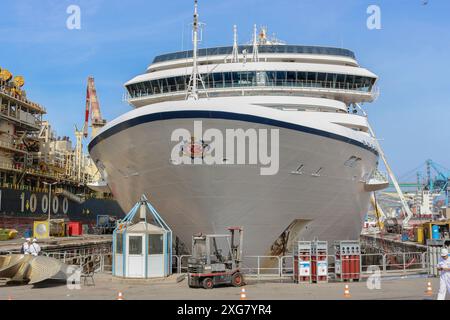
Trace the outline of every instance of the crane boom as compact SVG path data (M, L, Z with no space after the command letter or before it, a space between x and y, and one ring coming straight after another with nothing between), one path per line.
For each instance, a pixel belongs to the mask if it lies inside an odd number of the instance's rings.
M93 124L98 122L102 122L103 121L100 110L97 94L93 77L89 77L88 80L88 86L89 96L91 108L91 120Z
M368 128L371 134L375 139L378 150L381 157L384 163L390 177L395 188L400 199L400 201L405 212L405 218L403 221L403 226L408 228L410 219L414 216L410 209L403 194L395 176L389 165L382 149L377 139L373 130L369 124L368 123Z
M380 231L384 229L384 223L386 219L386 216L384 212L378 203L378 202L375 197L375 193L373 191L371 197L371 202L372 206L374 209L377 219L380 230Z
M87 138L88 136L89 115L90 113L90 102L89 91L89 87L87 87L86 94L86 102L85 115L85 119L83 127L83 134L84 138Z
M92 133L92 138L96 136L98 130L104 126L107 122L101 117L100 107L95 86L94 78L90 76L88 80L86 96L85 122L83 128L83 134L86 139L88 135L89 115L91 117Z

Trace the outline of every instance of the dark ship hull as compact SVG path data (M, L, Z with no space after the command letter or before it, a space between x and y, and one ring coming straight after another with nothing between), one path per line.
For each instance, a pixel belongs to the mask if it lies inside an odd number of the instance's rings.
M3 188L0 188L0 228L14 228L21 232L32 227L33 221L38 220L48 220L49 198L49 193L36 192ZM84 224L95 225L97 220L97 215L107 215L122 218L125 214L116 201L112 199L103 199L91 198L79 203L63 195L51 194L52 201L51 216L52 219L64 219L68 221L79 221Z

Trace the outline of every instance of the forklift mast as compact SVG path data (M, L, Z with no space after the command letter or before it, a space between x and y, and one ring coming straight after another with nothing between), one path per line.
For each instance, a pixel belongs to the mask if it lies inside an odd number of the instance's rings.
M236 263L239 267L242 260L242 254L243 234L243 228L241 227L229 227L228 230L230 231L231 235L231 252L233 260L235 260ZM239 238L238 242L236 242L237 238L238 236Z

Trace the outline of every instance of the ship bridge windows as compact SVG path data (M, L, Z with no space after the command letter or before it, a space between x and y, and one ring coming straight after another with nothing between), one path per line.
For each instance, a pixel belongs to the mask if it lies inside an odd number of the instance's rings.
M284 83L285 85L287 74L287 72L285 71L280 71L276 72L276 85L279 86L283 86Z
M223 75L223 82L225 87L231 86L233 82L232 72L224 72Z
M268 81L268 77L266 73L267 72L256 72L256 85L259 86L263 86L267 85Z
M355 59L355 56L353 52L349 50L340 48L322 47L312 46L290 45L261 45L257 48L260 54L274 53L279 54L304 54L327 55L345 57ZM198 57L208 57L220 55L230 55L234 49L231 45L226 47L204 48L198 50ZM155 57L153 63L165 62L174 60L192 58L193 54L192 50L178 52L165 54ZM243 50L247 50L248 54L253 54L253 45L241 45L237 48L240 54Z
M223 73L213 73L213 87L216 88L223 88L224 86L224 78Z
M253 73L251 72L235 72L233 77L234 81L239 85L237 86L247 86L252 85L253 79Z
M320 83L322 83L326 81L327 75L326 73L317 73L317 81Z
M179 91L183 91L186 90L187 86L187 82L186 84L187 79L184 77L181 76L177 77L173 77L175 78L176 86Z
M306 75L307 82L314 83L316 82L317 74L318 73L312 72L307 72Z
M276 82L277 77L276 72L272 71L266 71L266 75L268 80L269 85L273 86Z
M174 87L176 86L176 82L175 77L173 77L165 79L167 80L167 84L169 88Z
M296 80L300 82L306 82L307 78L307 72L296 72Z
M286 80L288 84L295 84L295 83L297 79L297 72L289 71L286 74Z
M318 72L286 71L239 71L237 72L217 72L201 75L206 89L223 88L257 87L272 86L283 87L316 88L322 88L370 92L377 78L342 74ZM127 90L132 98L158 94L185 91L190 77L189 75L179 76L145 81L128 85Z

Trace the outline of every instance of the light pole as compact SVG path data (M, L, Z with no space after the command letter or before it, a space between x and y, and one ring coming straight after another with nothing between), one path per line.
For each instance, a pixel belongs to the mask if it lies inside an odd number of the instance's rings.
M52 186L58 184L58 182L49 183L45 182L42 183L49 186L49 197L48 218L49 225L50 227L51 211L52 206L51 195L51 190Z

